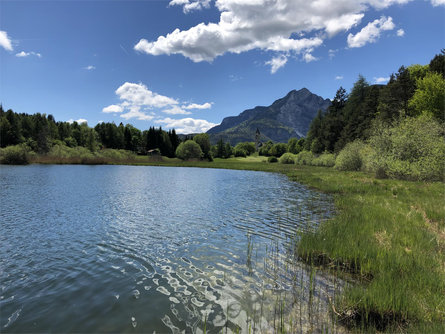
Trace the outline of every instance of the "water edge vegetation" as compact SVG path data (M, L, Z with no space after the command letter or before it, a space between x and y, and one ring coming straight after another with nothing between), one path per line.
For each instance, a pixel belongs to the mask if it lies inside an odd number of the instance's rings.
M445 208L443 204L445 189L443 182L422 182L388 179L378 179L369 173L358 171L339 171L331 168L291 164L267 163L266 158L256 155L245 158L216 159L212 162L204 161L183 161L179 159L130 156L119 160L109 159L90 163L128 164L139 165L236 169L283 173L292 180L334 196L337 214L325 223L314 233L302 234L296 245L297 257L314 267L332 274L351 279L355 282L332 302L332 311L337 319L350 328L360 331L372 329L394 332L443 332L445 315ZM73 163L69 161L35 157L34 163ZM115 152L116 156L123 152Z

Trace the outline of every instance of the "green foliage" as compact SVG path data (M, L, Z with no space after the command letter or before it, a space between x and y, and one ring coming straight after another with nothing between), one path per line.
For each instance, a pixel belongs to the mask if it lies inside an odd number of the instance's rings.
M311 164L315 166L333 167L335 164L335 155L331 153L325 152L323 153L314 159L312 160Z
M210 149L211 149L210 139L209 135L205 133L201 133L194 136L193 140L197 143L198 143L201 148L202 152L203 152L204 158L208 159L210 158L211 159Z
M274 163L278 162L278 161L277 157L273 156L269 156L271 157L268 157L267 161L270 163Z
M295 159L295 163L299 165L312 165L312 161L315 159L315 155L310 151L303 150L303 151L296 155Z
M423 78L417 80L417 88L409 103L410 107L416 110L416 114L427 113L432 115L439 120L445 121L445 80L443 76L437 73L432 73L430 72Z
M277 157L277 158L281 156L285 153L287 152L287 144L283 143L276 143L271 147L269 151L269 155L271 155Z
M238 151L245 151L246 153L246 155L250 155L255 152L255 144L252 142L241 142L243 143L238 143L234 148L234 153Z
M284 164L294 164L295 162L295 158L296 156L292 153L285 153L278 159L279 163Z
M416 64L409 66L408 69L410 76L412 79L418 81L416 80L422 79L426 76L429 71L429 65L423 65Z
M429 67L430 71L435 72L442 75L443 78L445 78L445 49L441 49L441 54L436 55L431 61L429 65Z
M225 144L221 137L221 139L217 142L217 144L211 147L211 153L212 157L219 158L227 159L228 158L233 154L233 150L231 145L227 142Z
M303 138L297 139L299 138L290 138L288 142L288 150L290 153L297 154L301 152L303 150L304 146L305 139Z
M244 149L236 146L233 151L233 155L236 157L246 157L248 156L248 152Z
M194 141L192 140L188 140L180 144L176 150L176 156L181 159L184 160L196 159L200 159L203 157L203 153L200 146Z
M383 170L389 177L414 180L444 180L445 156L444 126L425 114L417 118L407 118L401 121L392 127L388 126L377 126L374 130L374 134L370 139L370 145L374 149L375 153L373 158L374 170L379 171Z
M22 144L19 145L9 146L5 148L0 149L0 163L5 164L17 165L21 165L28 164L29 160L28 155L29 149L26 145Z
M343 150L341 150L336 159L335 164L335 168L339 170L348 171L359 171L362 167L363 161L361 151L365 148L365 144L360 140L355 141L347 144Z
M262 145L259 150L259 155L265 156L269 156L270 154L270 150L273 146L274 145L272 141L268 141Z

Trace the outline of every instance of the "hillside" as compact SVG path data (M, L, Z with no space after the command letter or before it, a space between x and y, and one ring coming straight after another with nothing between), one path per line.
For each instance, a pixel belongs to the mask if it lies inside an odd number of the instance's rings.
M239 142L246 141L253 141L257 127L260 131L262 136L261 141L271 140L275 142L287 142L290 137L304 137L308 131L310 123L320 109L325 111L331 103L329 99L325 99L312 93L308 89L304 88L297 91L295 90L290 91L285 97L277 100L267 107L261 106L246 110L237 116L228 117L224 118L221 124L212 128L207 132L210 136L213 143L221 139L227 141L234 145Z

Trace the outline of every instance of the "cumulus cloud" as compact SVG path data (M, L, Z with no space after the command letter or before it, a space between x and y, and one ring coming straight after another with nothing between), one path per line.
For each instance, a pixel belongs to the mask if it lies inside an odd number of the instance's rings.
M380 36L382 31L393 30L395 26L392 20L392 17L387 17L383 16L379 19L377 19L372 22L368 23L365 27L361 29L361 31L354 35L350 33L347 38L348 47L355 48L362 47L368 43L373 43L377 41Z
M431 0L432 5L434 6L445 5L445 0Z
M345 77L338 75L340 76L336 76L335 79L336 80L341 80Z
M87 120L82 118L75 120L71 119L70 118L67 122L71 124L74 122L77 122L78 124L87 123Z
M120 117L121 117L127 120L132 119L144 120L148 121L154 119L156 115L153 111L147 114L146 110L160 109L164 113L172 115L187 115L192 113L188 109L203 109L210 108L212 104L207 102L202 104L186 104L182 103L176 99L156 93L150 90L143 83L134 83L126 82L114 91L122 102L119 104L113 104L103 108L102 113L120 113Z
M105 113L120 113L124 110L122 106L118 105L110 105L110 106L103 108L102 112Z
M171 107L173 108L162 110L163 113L174 115L183 114L191 114L191 112L187 111L180 107L176 105L174 106Z
M210 0L174 0L170 1L169 6L173 6L177 5L179 6L183 6L183 12L186 14L192 11L196 10L200 10L204 8L209 8L210 6Z
M183 107L183 108L188 110L193 109L198 109L202 110L205 109L209 109L211 108L213 103L209 103L207 102L203 104L198 104L194 103L184 106Z
M90 65L83 68L90 71L96 69L96 67L92 65Z
M303 54L303 60L315 60L309 51L322 45L324 40L343 31L347 31L361 22L365 12L371 8L382 9L396 3L403 4L411 0L319 0L315 1L299 0L215 0L215 7L220 13L219 22L200 23L186 30L177 29L164 36L160 36L152 42L142 38L133 48L137 51L152 55L164 55L179 54L196 62L206 61L211 62L217 57L227 53L240 53L256 49L265 50L283 54ZM169 5L181 5L186 12L186 6L194 6L200 9L207 7L209 0L172 0Z
M219 124L212 123L205 120L199 119L188 118L178 119L164 118L166 119L161 119L154 121L157 123L164 124L168 128L175 128L175 131L179 134L202 133Z
M8 51L12 51L13 49L12 45L11 40L8 36L7 32L5 31L0 31L0 46L4 48L4 49Z
M288 59L287 57L283 55L278 55L280 56L275 57L270 60L265 62L266 65L270 65L271 67L271 74L272 74L276 73L278 69L282 67L286 64Z
M405 31L403 29L399 29L398 31L397 29L397 36L402 37L405 35Z
M22 51L18 53L17 52L16 57L25 57L32 56L30 55L36 56L40 58L42 57L40 53L32 52L34 51L28 52L26 52Z
M317 58L312 55L312 54L308 52L309 53L305 53L303 56L304 61L307 63L317 60Z
M374 83L379 84L386 84L389 80L391 78L387 77L374 77Z
M135 119L148 121L153 119L155 117L151 115L148 115L144 112L140 111L140 108L138 107L132 107L129 111L119 116L127 120L135 118L133 119Z
M131 105L132 106L144 106L150 108L154 107L159 108L164 107L170 105L175 105L179 103L175 99L155 93L150 90L144 85L140 82L139 84L126 82L118 88L115 93L119 96L120 99L125 101L125 106Z

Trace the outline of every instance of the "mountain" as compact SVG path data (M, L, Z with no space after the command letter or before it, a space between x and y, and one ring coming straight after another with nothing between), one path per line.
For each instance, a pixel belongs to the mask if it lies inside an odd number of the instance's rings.
M214 143L221 139L234 145L237 143L245 141L254 141L257 127L261 133L261 141L271 140L275 142L287 142L290 137L302 137L306 136L310 123L320 109L324 111L328 108L331 103L330 99L325 99L312 93L308 89L304 88L297 91L295 90L290 91L285 97L277 100L271 105L267 107L261 106L246 110L237 116L228 117L224 118L221 124L210 129L206 132L210 135L212 143Z

